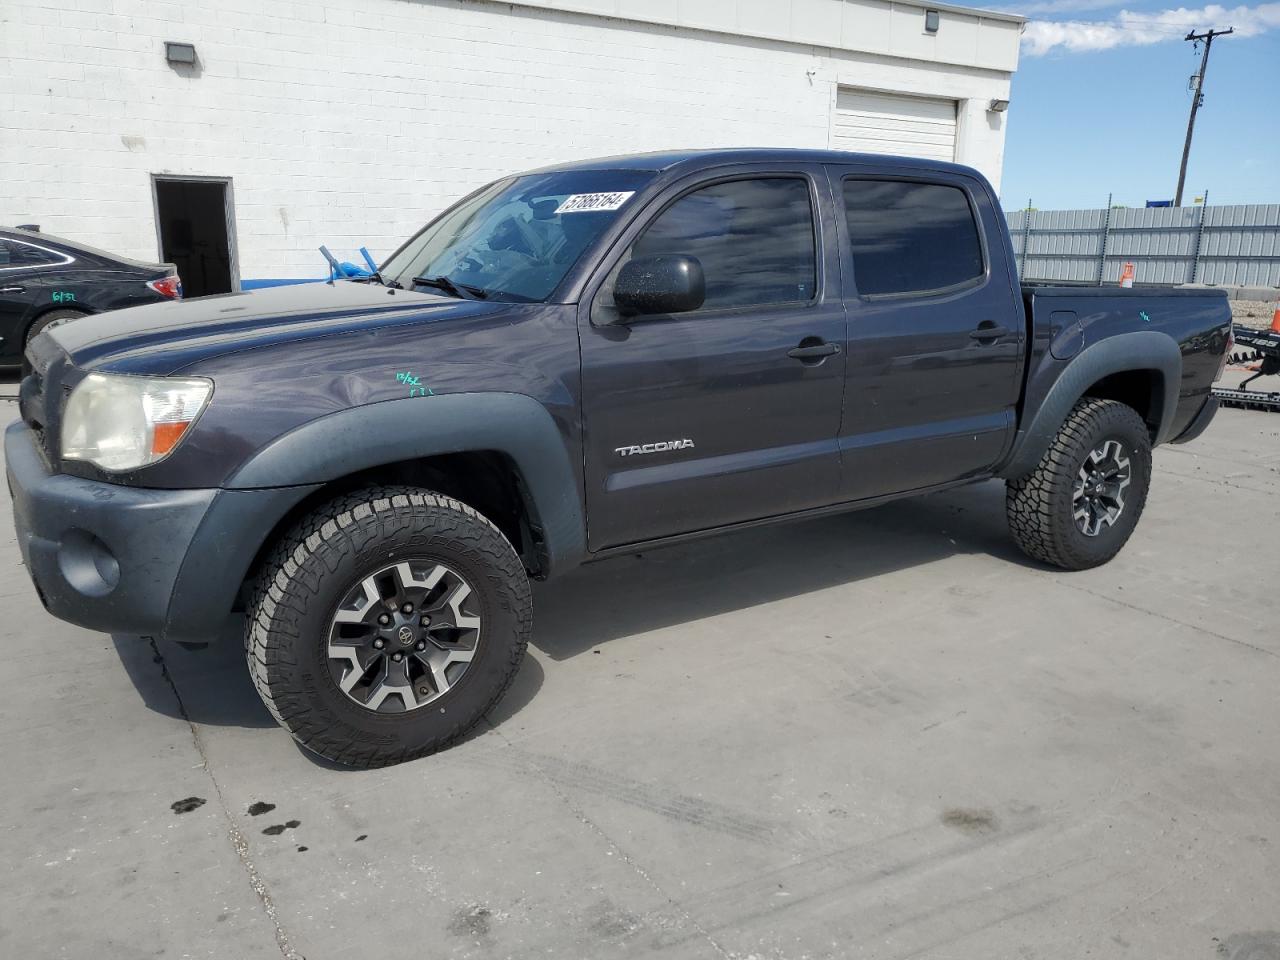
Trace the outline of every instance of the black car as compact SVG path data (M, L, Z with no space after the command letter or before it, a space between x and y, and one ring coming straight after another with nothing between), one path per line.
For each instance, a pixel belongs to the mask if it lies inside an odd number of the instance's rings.
M0 228L0 366L20 365L26 344L34 335L52 324L110 310L164 301L181 296L180 280L173 265L136 261L31 230Z

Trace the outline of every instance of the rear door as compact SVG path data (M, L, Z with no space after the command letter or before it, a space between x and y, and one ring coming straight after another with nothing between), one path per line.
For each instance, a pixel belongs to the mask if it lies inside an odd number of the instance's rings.
M997 462L1014 434L1025 343L1025 332L1003 245L984 241L999 235L998 210L979 181L949 171L903 177L886 166L831 167L833 191L843 213L840 223L849 329L849 352L841 436L843 497L854 500L902 492L979 475Z
M673 185L646 206L606 258L584 297L580 320L589 541L593 550L786 513L834 501L839 481L837 437L844 377L844 311L839 297L836 236L822 167L802 164L791 166L757 165L712 177L702 174ZM630 257L668 254L696 256L706 276L707 298L701 310L616 323L610 284Z
M24 335L28 319L35 313L37 305L46 305L45 297L44 274L53 265L68 260L66 256L53 249L9 237L0 236L0 362L12 364L19 361L24 347Z

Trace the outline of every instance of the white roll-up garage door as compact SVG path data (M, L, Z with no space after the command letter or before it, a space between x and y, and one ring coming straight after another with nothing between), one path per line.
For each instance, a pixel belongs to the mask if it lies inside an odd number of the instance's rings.
M865 91L842 87L837 90L837 101L830 144L835 149L882 154L892 154L950 161L955 159L956 121L956 102L952 100L922 98Z

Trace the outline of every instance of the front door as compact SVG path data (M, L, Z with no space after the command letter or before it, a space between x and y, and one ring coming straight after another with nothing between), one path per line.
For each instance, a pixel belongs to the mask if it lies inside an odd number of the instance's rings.
M845 315L838 296L834 225L822 222L819 192L827 189L821 169L754 170L675 186L651 202L623 237L596 284L588 288L580 321L589 543L594 550L772 516L831 502L837 494L839 471L837 440L844 375ZM610 292L619 269L633 257L684 255L698 259L706 279L706 300L698 311L619 320Z
M979 180L941 172L909 177L875 174L874 168L833 168L833 190L841 209L849 332L849 352L840 445L842 454L842 499L855 500L894 494L980 475L999 461L1015 430L1026 336L1022 312L1003 245L982 239L1001 236L1000 212Z

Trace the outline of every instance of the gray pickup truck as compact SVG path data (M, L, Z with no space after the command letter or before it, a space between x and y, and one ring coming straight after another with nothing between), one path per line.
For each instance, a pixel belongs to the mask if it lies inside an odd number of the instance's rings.
M1209 393L1226 360L1232 320L1222 292L1019 285L1004 219L990 186L976 171L949 164L818 151L747 150L646 155L574 163L501 179L460 200L392 255L370 281L309 285L134 308L52 328L31 341L18 421L7 429L5 449L20 547L41 599L52 614L93 629L207 644L242 610L249 671L271 713L308 749L345 765L376 766L423 755L454 741L496 702L516 674L532 628L531 578L548 578L584 562L751 525L858 508L995 477L1006 480L1010 531L1035 560L1074 570L1106 562L1126 543L1144 507L1155 444L1198 436L1217 409Z

